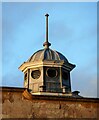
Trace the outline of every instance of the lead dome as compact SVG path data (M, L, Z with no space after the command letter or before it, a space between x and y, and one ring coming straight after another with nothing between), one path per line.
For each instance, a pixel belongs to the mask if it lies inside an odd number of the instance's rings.
M42 61L46 60L47 61L58 61L62 60L67 63L68 61L65 56L61 54L61 53L56 51L49 48L45 49L43 49L39 50L32 55L28 60L27 62L31 62L40 61L38 60Z

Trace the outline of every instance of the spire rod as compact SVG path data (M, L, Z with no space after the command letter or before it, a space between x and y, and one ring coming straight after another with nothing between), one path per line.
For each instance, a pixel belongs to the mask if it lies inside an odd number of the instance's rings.
M42 45L46 48L49 48L50 44L51 45L48 41L48 18L49 14L44 15L46 16L46 40L44 44Z
M48 16L50 15L46 14L45 17L46 15L46 42L48 42Z

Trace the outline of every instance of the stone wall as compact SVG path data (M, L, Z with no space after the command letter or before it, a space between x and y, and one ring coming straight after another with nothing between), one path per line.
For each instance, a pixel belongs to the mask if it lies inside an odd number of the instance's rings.
M5 87L7 88L0 88L0 92L2 92L2 115L1 113L2 118L97 118L99 105L99 99L91 98L80 98L62 97L48 96L40 95L42 96L36 95L38 96L34 95L32 99L29 100L23 97L23 93L25 89L23 88L9 88Z

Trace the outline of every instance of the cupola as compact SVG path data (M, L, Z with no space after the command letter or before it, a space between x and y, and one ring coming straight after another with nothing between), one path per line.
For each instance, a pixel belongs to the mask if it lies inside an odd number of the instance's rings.
M49 43L48 38L48 14L46 14L46 40L43 45L44 47L43 49L39 50L32 55L27 61L22 64L19 68L24 74L24 87L29 89L32 95L33 94L42 94L40 93L49 94L47 93L54 94L65 94L67 95L72 93L71 88L71 86L70 73L75 66L74 64L69 63L69 62L65 56L59 52L55 50L50 49L51 43Z

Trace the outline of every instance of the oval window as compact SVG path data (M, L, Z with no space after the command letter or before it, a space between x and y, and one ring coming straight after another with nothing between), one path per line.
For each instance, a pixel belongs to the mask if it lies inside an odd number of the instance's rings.
M35 70L31 72L31 75L33 79L38 79L40 77L41 73L39 70Z
M47 76L53 78L57 76L57 70L51 68L47 70Z

